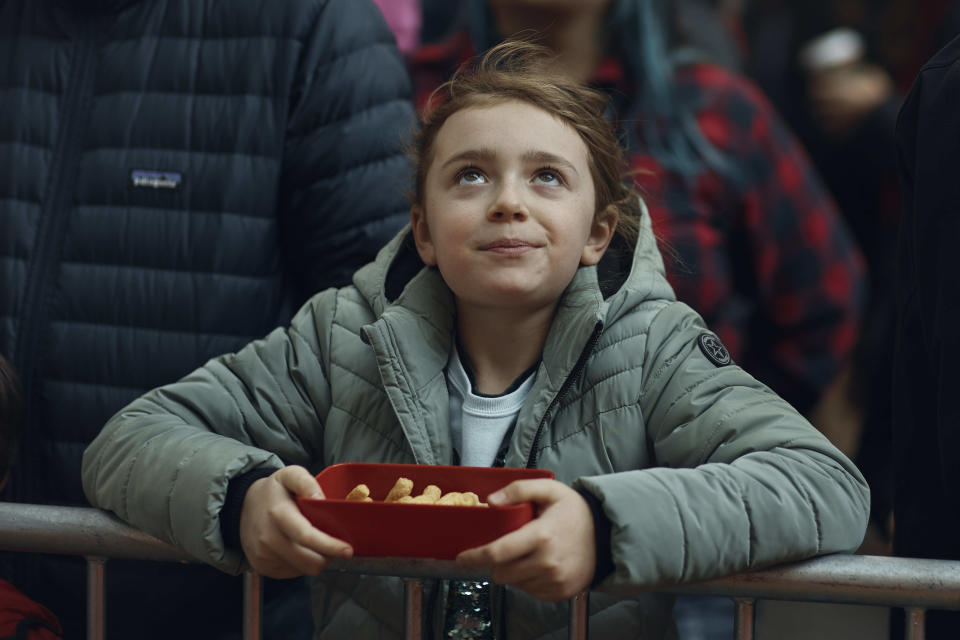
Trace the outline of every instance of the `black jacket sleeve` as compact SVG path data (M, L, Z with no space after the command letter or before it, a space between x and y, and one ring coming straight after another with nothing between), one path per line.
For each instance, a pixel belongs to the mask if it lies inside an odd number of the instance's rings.
M960 37L947 46L922 69L900 113L897 126L897 149L903 204L897 255L896 292L897 317L893 375L893 411L895 466L895 549L899 555L960 559L960 405L955 398L960 379L960 270L956 265L960 234L960 109Z
M311 28L304 34L303 48L291 93L284 145L282 177L278 197L286 266L301 290L301 298L328 287L348 284L355 269L369 262L410 217L406 198L411 171L404 149L415 125L409 77L392 35L375 5L369 0L329 0L321 4Z

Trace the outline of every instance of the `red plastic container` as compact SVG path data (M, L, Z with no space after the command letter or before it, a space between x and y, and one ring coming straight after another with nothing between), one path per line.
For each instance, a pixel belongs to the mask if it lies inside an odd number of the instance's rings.
M365 463L343 463L330 466L316 476L326 499L296 498L300 510L316 527L353 545L355 556L416 557L452 559L461 551L488 543L533 519L533 504L527 503L498 507L473 507L382 502L400 476L413 480L413 495L418 495L429 484L435 484L445 493L453 491L473 491L485 502L488 495L518 479L554 478L552 471L536 469ZM360 482L368 485L373 502L346 501L342 498Z

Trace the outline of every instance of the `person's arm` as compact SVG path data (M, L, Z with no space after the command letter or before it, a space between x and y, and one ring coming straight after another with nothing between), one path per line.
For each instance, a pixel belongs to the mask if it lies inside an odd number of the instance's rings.
M279 469L288 465L311 465L322 456L322 418L330 404L323 316L330 313L334 291L316 297L296 315L289 329L278 329L236 353L216 358L178 382L150 391L114 415L83 455L82 480L85 493L93 506L111 510L124 520L226 571L238 571L242 558L237 549L225 549L220 526L220 513L229 481L254 469Z
M707 332L697 315L684 305L675 303L660 313L650 329L644 361L645 389L640 400L659 467L576 479L572 488L553 480L516 481L487 499L494 505L534 501L539 515L532 522L490 543L461 553L456 560L461 566L487 568L497 583L512 585L542 600L555 601L569 598L588 586L605 589L645 587L710 578L775 563L857 548L864 534L869 507L869 489L856 467L784 401L735 365L718 367L702 353L697 339Z
M590 491L599 501L611 525L611 550L615 569L600 588L648 586L709 578L819 554L855 550L862 538L868 517L869 491L858 469L790 406L736 365L717 366L703 354L697 338L707 331L699 317L680 302L661 309L650 326L644 358L644 390L640 401L658 467L577 479L573 487Z
M409 218L409 205L405 198L412 172L404 150L415 123L409 78L392 36L378 9L368 0L330 0L321 4L312 24L304 25L304 41L289 102L278 203L286 269L306 297L327 287L348 285L354 270L370 261Z

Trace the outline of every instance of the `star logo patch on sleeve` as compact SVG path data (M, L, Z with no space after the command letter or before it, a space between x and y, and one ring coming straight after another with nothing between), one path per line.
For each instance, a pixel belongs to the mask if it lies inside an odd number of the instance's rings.
M705 332L699 335L697 342L699 347L707 359L719 367L725 366L732 363L732 359L728 351L718 337L711 333Z

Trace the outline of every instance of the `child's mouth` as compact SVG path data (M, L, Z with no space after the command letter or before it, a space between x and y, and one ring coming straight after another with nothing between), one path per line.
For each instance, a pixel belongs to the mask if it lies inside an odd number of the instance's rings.
M502 238L482 246L480 250L506 255L519 255L536 249L539 245L532 242L518 239L506 238Z

